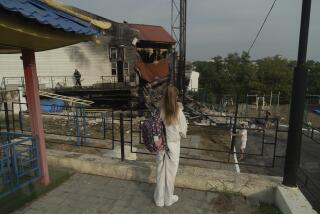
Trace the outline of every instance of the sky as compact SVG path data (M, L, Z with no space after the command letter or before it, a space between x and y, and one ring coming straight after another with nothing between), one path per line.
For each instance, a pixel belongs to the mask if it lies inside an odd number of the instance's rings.
M274 0L188 0L187 33L187 59L192 61L197 60L206 60L219 55L225 57L229 53L247 51L257 33ZM302 0L278 0L260 36L250 54L252 59L256 59L271 56L279 54L290 59L297 59ZM94 13L109 19L119 22L127 21L132 23L161 25L169 32L171 32L171 0L59 0L62 2ZM308 58L320 61L320 27L319 23L320 19L320 13L315 12L320 10L320 1L313 1L312 6L309 37Z

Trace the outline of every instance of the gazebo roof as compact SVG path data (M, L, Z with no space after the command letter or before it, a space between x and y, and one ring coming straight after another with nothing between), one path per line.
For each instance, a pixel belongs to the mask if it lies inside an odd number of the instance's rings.
M96 36L101 34L102 29L93 24L89 21L80 18L75 15L51 6L44 2L36 0L0 0L0 53L18 53L23 47L37 51L42 51L61 47L85 41L95 40Z

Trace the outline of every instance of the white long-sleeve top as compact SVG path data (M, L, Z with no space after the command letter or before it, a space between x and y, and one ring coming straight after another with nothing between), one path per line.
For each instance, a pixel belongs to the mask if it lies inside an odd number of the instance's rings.
M187 122L184 114L181 107L180 106L178 114L177 121L169 126L166 125L166 133L167 141L170 142L176 142L180 141L181 137L185 138L187 134Z

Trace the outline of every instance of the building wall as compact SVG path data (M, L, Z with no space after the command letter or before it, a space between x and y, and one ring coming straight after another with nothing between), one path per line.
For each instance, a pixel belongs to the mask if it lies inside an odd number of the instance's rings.
M86 42L59 49L38 53L36 55L37 64L39 73L39 76L72 76L75 68L79 70L82 76L82 85L88 86L97 83L101 81L101 76L111 76L111 63L110 65L108 46L107 44L103 45L99 45L92 42Z
M137 52L136 48L132 43L134 39L134 38L138 38L138 32L130 28L128 24L124 23L113 23L113 25L112 29L108 33L110 36L110 46L117 47L125 46L125 58L124 62L130 63L129 64L129 71L127 75L126 80L130 79L130 82L136 82L137 75L134 68L137 58Z
M38 76L72 76L75 68L79 70L82 76L82 84L86 86L101 82L101 76L111 76L111 64L109 58L109 46L107 41L103 41L102 45L96 44L92 42L87 42L53 50L36 53L36 59ZM9 54L5 55L0 55L0 78L5 77L14 77L23 76L23 69L22 62L20 59L21 54ZM51 78L39 78L40 84L49 84ZM54 82L64 82L65 78L55 78ZM67 84L72 86L73 82L72 78L67 78ZM21 80L10 80L9 78L8 83L14 84Z

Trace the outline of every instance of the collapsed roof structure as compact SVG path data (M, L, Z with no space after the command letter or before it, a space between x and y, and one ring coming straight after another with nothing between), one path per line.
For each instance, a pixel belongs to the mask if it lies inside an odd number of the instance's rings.
M134 24L129 24L129 26L137 31L139 36L137 44L136 44L139 55L139 59L137 60L136 69L142 79L147 82L152 82L159 79L164 79L168 77L169 73L169 56L172 52L173 47L176 42L172 37L163 27L159 26L150 25Z

